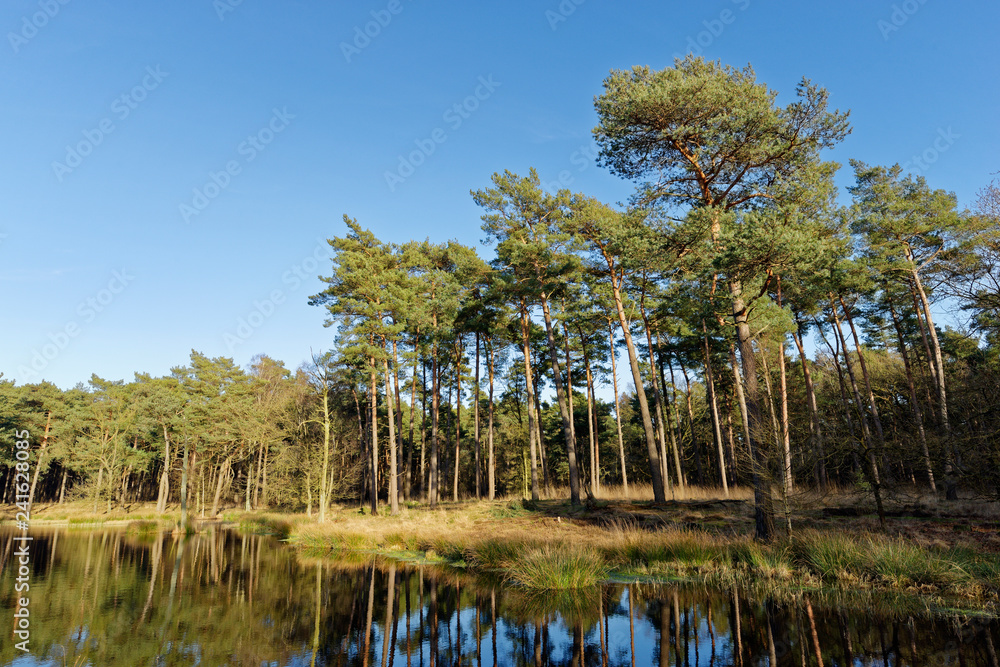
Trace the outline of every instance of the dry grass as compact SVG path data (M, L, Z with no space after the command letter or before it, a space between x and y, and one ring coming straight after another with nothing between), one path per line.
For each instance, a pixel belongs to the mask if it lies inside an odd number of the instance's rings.
M576 588L596 582L614 571L616 575L697 580L721 585L768 586L790 590L803 587L901 591L963 599L974 607L996 605L1000 588L1000 558L972 550L924 548L906 539L868 533L805 530L771 544L761 544L746 534L723 533L662 524L653 529L629 520L611 520L599 524L587 523L563 504L564 515L559 515L546 505L547 513L530 510L532 503L498 501L445 504L434 510L408 509L395 516L370 516L340 509L327 524L299 523L289 539L304 546L403 555L418 555L484 572L493 571L526 588L543 590Z

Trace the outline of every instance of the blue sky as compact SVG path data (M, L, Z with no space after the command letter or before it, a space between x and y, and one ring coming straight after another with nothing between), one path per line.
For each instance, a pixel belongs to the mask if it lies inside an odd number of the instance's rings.
M294 367L332 342L321 311L305 301L322 287L315 275L330 273L322 239L343 234L345 212L386 240L451 239L478 246L483 234L469 191L486 186L493 171L538 169L543 179L614 202L626 199L633 187L593 164L594 99L610 69L644 65L661 69L692 48L732 66L751 64L786 104L803 75L830 90L833 107L852 110L853 135L827 156L845 164L852 157L879 164L910 163L932 186L954 191L965 206L1000 167L999 96L994 74L1000 70L1000 4L983 0L955 3L927 0L816 3L737 0L614 3L604 0L474 3L380 0L348 3L247 0L190 0L174 3L134 3L106 0L6 0L0 9L0 202L0 283L4 326L0 328L0 373L21 383L47 379L67 388L96 374L128 380L136 370L160 375L187 361L191 349L247 364L254 354L264 352Z

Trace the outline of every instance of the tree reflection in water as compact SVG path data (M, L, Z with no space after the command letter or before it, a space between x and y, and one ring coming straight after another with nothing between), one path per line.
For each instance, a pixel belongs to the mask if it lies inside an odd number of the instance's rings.
M212 529L186 538L162 533L144 538L113 530L36 532L32 550L31 603L31 655L23 656L6 640L0 647L0 664L22 658L18 665L236 665L405 667L466 665L475 666L661 667L781 665L997 665L997 622L963 616L933 616L853 596L844 602L825 596L785 596L782 600L751 598L738 591L645 584L609 584L580 591L534 594L450 569L377 560L368 555L303 554L269 537ZM0 606L9 619L16 605L11 533L1 533Z

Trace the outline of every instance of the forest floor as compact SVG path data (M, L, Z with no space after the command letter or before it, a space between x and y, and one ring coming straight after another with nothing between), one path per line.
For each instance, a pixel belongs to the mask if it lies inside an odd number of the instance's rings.
M601 497L572 508L558 488L537 501L518 500L440 502L435 509L409 501L395 517L384 504L376 517L356 507L335 506L322 525L313 514L228 509L217 519L204 519L192 512L196 525L227 523L245 531L275 534L310 552L379 554L403 560L440 563L493 574L533 589L573 588L608 579L699 581L715 585L757 587L764 594L800 594L805 591L889 592L910 597L926 607L1000 612L1000 504L973 499L946 502L917 492L898 495L886 501L887 527L881 531L869 497L843 491L822 496L809 492L795 494L786 505L777 497L775 504L778 538L770 545L755 541L752 495L748 489L736 489L725 499L714 489L689 488L683 497L654 505L649 488L634 489L627 499L620 489L606 489ZM32 510L31 525L109 526L179 525L177 507L159 516L151 503L105 511L89 503L38 504ZM0 522L8 524L15 520L16 506L0 506Z

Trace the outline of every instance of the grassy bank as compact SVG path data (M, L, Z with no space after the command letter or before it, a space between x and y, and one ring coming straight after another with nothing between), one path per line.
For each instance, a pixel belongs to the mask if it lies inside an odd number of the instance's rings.
M698 581L721 586L761 587L772 591L835 590L890 592L923 597L930 604L996 611L1000 600L1000 555L967 545L935 546L905 537L875 533L862 526L854 530L832 527L797 530L772 544L761 544L739 530L716 530L648 522L617 516L610 506L574 512L564 506L550 506L544 511L532 511L517 501L504 504L472 503L433 510L409 509L397 516L368 516L353 512L336 512L327 524L298 522L287 526L290 541L300 546L325 552L370 552L408 560L416 559L445 563L483 573L493 573L525 589L546 590L582 588L603 580L671 580Z
M754 587L770 593L803 591L889 593L934 605L1000 611L1000 505L970 500L947 504L928 497L891 502L888 531L877 531L877 522L857 497L844 494L814 498L802 495L788 510L794 533L768 545L752 540L753 520L749 493L737 489L728 500L713 497L712 490L692 490L685 499L654 506L648 489L634 489L628 498L607 488L600 500L571 508L558 491L536 503L513 501L443 503L433 510L412 503L396 516L372 516L355 508L335 508L325 525L301 513L228 510L213 520L189 514L195 526L227 524L247 533L275 535L319 555L366 558L373 552L404 560L435 563L502 578L528 591L581 589L600 581L688 581L720 586ZM71 503L33 508L32 526L126 526L138 535L178 526L177 508L158 515L153 504L94 514L92 503ZM0 508L0 520L13 521L16 508Z

